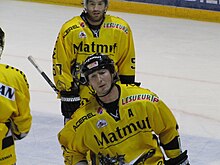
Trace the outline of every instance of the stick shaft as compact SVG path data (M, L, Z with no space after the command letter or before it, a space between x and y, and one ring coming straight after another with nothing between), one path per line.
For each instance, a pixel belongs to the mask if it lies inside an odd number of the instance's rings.
M38 71L47 82L52 88L57 94L59 91L51 80L47 75L40 67L36 62L34 58L32 56L28 56L28 59L32 64Z

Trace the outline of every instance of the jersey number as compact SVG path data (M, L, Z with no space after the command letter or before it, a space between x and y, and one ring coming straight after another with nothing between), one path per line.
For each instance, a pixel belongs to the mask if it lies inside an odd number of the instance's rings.
M131 69L135 69L135 62L135 58L131 58L131 63L134 64L132 67L131 65Z
M57 74L61 75L62 73L62 65L60 64L53 64L53 76L56 76Z

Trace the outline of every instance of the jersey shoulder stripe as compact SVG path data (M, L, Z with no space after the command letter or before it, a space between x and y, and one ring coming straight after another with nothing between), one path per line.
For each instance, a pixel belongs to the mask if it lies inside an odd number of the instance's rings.
M20 86L24 87L25 88L29 88L29 85L26 75L20 70L19 69L12 66L7 65L3 64L0 64L0 82L5 84L6 85L10 86L16 89L16 88L20 88Z

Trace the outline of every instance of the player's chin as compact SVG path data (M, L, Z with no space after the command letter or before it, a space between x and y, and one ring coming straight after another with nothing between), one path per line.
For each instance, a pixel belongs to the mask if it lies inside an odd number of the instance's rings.
M100 93L104 94L108 92L109 88L105 86L99 88L99 93Z
M98 22L102 20L103 16L102 18L102 15L97 15L93 16L93 18L94 22Z

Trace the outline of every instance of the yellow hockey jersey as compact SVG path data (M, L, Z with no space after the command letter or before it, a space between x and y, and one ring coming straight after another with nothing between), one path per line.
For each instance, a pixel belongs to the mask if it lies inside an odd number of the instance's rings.
M97 101L95 97L91 96L89 103L77 110L73 115L71 120L67 122L63 129L58 133L58 138L64 152L65 165L73 165L82 160L86 160L86 152L90 150L97 155L100 155L106 158L117 158L118 156L122 156L126 164L134 164L141 156L145 155L144 164L149 165L154 165L163 164L163 160L164 156L158 143L158 138L161 144L167 145L174 139L179 136L177 128L177 123L170 109L151 91L140 87L129 85L120 84L121 91L119 101L119 108L118 112L121 120L116 121ZM167 157L172 158L177 157L181 152L179 147L170 150L164 149Z
M132 32L127 22L122 19L121 18L109 15L105 15L105 19L100 28L98 36L94 36L94 34L89 27L87 23L83 20L81 16L77 16L66 22L62 27L60 31L54 48L53 59L53 71L54 81L56 85L58 90L64 90L69 91L72 85L71 83L73 80L72 69L79 71L78 65L82 64L88 56L97 53L102 53L107 55L113 60L116 65L116 70L119 74L119 76L135 76L135 53ZM80 92L82 93L85 88L81 87ZM87 94L88 92L87 88L85 93ZM75 63L78 66L74 66Z
M14 139L12 135L13 134L19 135L28 133L30 129L32 121L32 117L30 113L30 109L29 104L30 101L29 86L28 82L24 73L18 69L8 65L0 64L0 164L3 165L7 164L7 165L16 163L16 157L14 145Z

